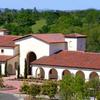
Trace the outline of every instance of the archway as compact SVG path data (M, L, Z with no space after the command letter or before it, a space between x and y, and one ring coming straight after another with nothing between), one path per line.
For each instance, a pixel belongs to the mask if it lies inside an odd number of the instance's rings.
M42 68L37 68L36 73L36 78L43 79L44 79L45 75L44 69Z
M30 66L31 62L32 62L37 59L36 54L33 52L29 52L27 55L27 61L28 71L28 75L31 75L32 74L31 71L32 70Z
M84 72L80 71L77 71L76 74L76 76L78 76L85 80L85 77Z
M49 79L56 79L57 81L58 77L58 74L56 70L56 68L55 70L54 68L50 70L49 73Z
M66 70L65 69L62 73L62 78L66 75L70 75L71 74L70 71Z
M91 72L89 77L90 81L92 79L98 78L99 80L99 75L95 72Z

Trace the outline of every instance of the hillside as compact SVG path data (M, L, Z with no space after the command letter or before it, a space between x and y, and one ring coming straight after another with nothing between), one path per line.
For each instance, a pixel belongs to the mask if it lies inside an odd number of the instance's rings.
M13 10L8 9L2 10L0 12L0 27L2 28L6 28L11 31L10 34L21 35L23 35L31 33L49 33L53 32L54 33L58 33L60 32L64 34L74 33L78 33L87 35L87 51L94 51L99 52L100 50L100 11L98 10L91 9L87 10L79 11L39 11L35 8L33 9L29 9L23 10L25 9L17 10L13 9Z

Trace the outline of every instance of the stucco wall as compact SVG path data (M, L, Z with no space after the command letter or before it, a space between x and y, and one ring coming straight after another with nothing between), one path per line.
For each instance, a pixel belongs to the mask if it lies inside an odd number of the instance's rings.
M87 69L75 68L59 67L51 66L47 66L43 65L45 66L37 65L32 65L32 76L35 77L36 77L36 72L37 68L43 68L45 72L45 79L49 79L49 73L50 69L54 68L54 70L55 68L58 73L58 80L61 80L62 78L62 74L64 70L66 70L71 71L69 72L75 75L77 71L82 71L84 73L86 82L88 79L89 81L89 77L91 72L96 72L100 77L100 70Z
M53 44L50 44L50 55L55 53L56 52L60 50L65 50L65 45L67 44L63 43L57 43Z
M4 62L0 62L1 66L1 74L4 75L5 75L5 63Z
M18 55L19 53L19 46L17 46L19 45L15 46L14 51L14 55Z
M17 41L16 40L16 45L17 43L20 47L19 46L20 59L19 57L20 61L20 72L23 76L24 74L25 59L26 57L29 52L34 52L36 54L37 58L37 59L44 56L49 56L49 45L48 44L44 42L39 40L32 37L28 37L21 40Z
M65 38L65 40L67 43L68 47L68 51L77 51L77 39L75 38Z
M4 31L0 31L0 36L7 35L8 33Z
M11 74L14 74L15 76L16 72L15 63L19 63L19 55L16 56L11 59L7 61L7 65L8 69L10 69L9 66L9 65L13 65L12 66L11 70L9 70Z
M65 38L65 40L68 44L68 51L85 51L86 47L86 38Z
M0 55L2 55L13 56L14 54L14 49L13 48L5 47L0 47ZM4 52L1 52L1 50L4 50Z
M77 50L81 51L85 51L86 49L86 38L78 38L77 41Z

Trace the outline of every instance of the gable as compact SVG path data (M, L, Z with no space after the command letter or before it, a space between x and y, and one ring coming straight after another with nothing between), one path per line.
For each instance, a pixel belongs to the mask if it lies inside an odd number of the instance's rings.
M15 41L23 41L24 40L32 37L40 41L44 42L48 44L53 43L64 43L65 42L64 37L62 34L32 34L34 35L29 35L21 37L22 38L15 39Z

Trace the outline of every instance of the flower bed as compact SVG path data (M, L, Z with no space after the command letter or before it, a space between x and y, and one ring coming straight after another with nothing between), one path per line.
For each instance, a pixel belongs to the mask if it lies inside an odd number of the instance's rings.
M4 87L0 87L0 91L11 90L17 89L15 87L11 86L2 86Z

